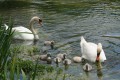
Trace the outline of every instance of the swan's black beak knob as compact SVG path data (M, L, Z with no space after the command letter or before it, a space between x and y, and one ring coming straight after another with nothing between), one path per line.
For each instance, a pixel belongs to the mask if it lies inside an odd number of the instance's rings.
M42 20L40 18L39 21L40 26L42 26Z

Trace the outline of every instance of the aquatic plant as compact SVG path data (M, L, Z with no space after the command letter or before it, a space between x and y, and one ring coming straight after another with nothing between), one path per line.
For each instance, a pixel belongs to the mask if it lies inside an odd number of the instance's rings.
M0 72L1 70L0 74L1 78L0 76L1 79L4 75L5 77L4 73L5 67L6 69L6 64L10 55L10 50L9 50L11 42L13 31L12 33L12 28L13 22L10 20L9 24L10 22L9 26L11 26L6 30L3 26L2 28L2 23L3 19L1 17L0 20Z

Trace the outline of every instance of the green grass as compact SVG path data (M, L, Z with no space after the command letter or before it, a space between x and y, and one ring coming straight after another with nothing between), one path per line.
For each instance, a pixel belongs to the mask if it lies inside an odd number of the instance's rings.
M6 31L2 26L2 21L3 21L1 17L0 20L0 72L1 70L0 74L0 78L4 78L2 77L6 76L4 70L7 70L5 69L7 64L7 60L10 55L10 50L9 50L11 42L12 36L13 33L11 29L12 29L12 24L13 26L11 19L9 23L10 23L9 26L10 26Z

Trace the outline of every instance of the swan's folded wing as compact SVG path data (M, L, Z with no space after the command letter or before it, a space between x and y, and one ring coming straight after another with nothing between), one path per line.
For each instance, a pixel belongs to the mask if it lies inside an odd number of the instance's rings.
M19 27L15 27L11 29L14 31L15 29L15 32L20 32L21 33L22 32L27 33L31 33L32 35L32 32L28 29L24 27L20 26Z
M81 48L82 48L83 51L82 56L84 58L92 62L95 62L97 54L97 48L96 44L92 43L86 43L88 44L83 44Z
M31 40L35 37L34 36L30 30L24 27L20 26L21 27L15 27L11 29L16 32L14 33L13 37L14 35L14 39L20 39L27 40Z

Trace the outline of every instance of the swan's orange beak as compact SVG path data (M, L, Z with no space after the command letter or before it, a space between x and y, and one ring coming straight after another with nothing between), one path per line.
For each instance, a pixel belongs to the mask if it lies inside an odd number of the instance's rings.
M102 48L101 44L99 42L97 48L97 53L96 62L99 62L100 60L100 55Z
M98 55L96 58L96 61L99 61L100 59L100 57Z
M100 53L97 53L96 62L100 61Z
M40 26L42 26L42 20L40 18L39 21Z

